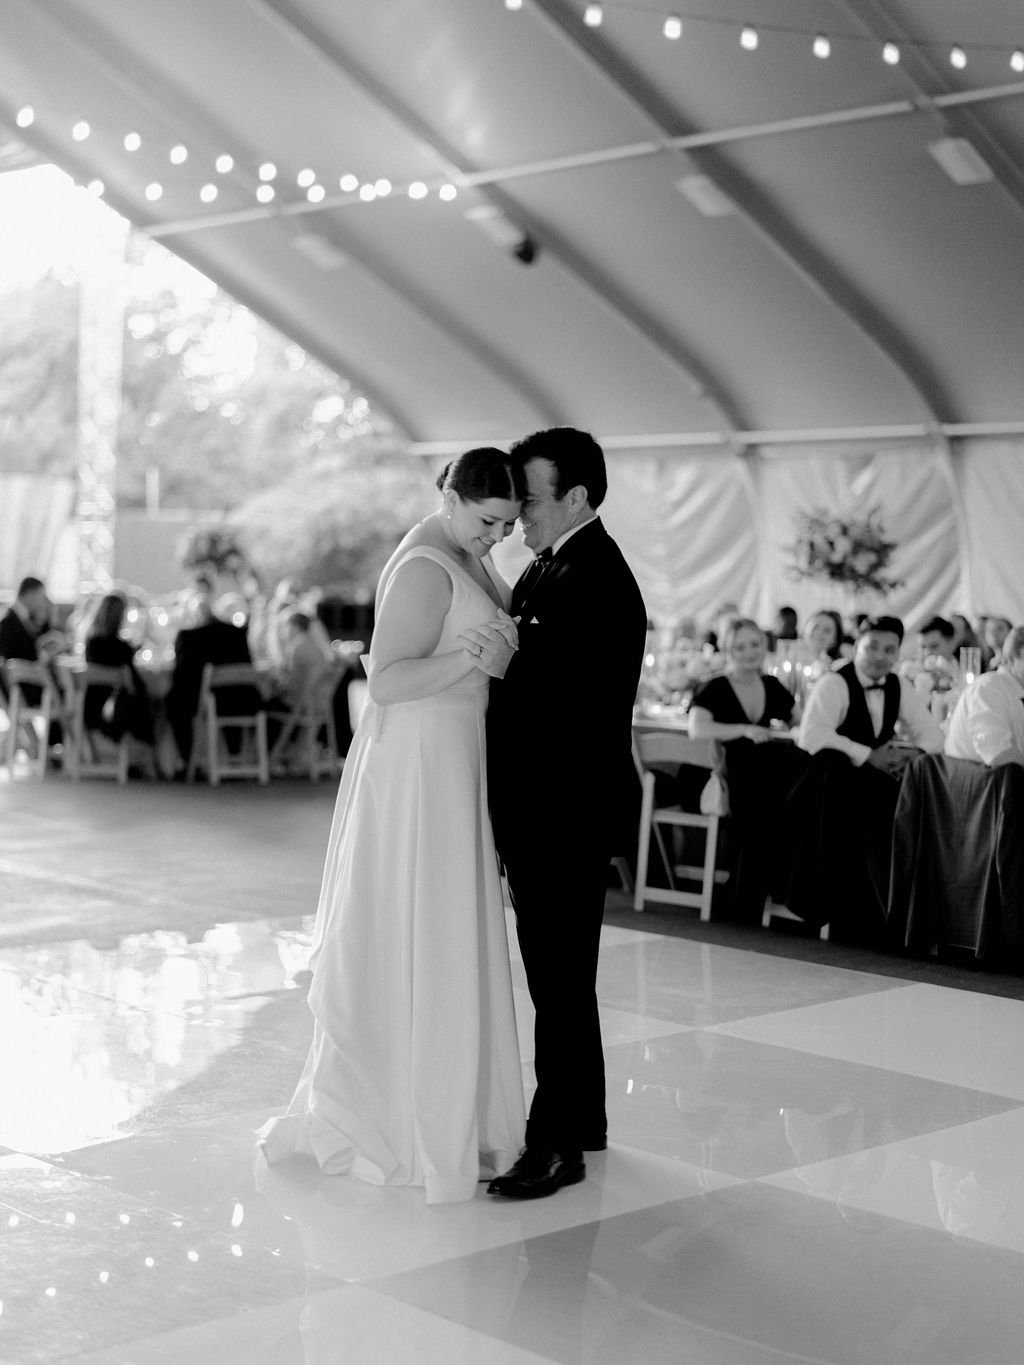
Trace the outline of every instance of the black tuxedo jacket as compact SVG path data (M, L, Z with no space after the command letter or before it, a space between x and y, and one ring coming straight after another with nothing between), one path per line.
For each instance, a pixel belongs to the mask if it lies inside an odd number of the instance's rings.
M29 631L20 617L13 609L9 609L0 621L0 660L9 659L36 661L38 656L35 638ZM39 689L33 686L24 688L25 701L30 705L38 705ZM7 700L8 691L2 670L0 670L0 696Z
M635 828L628 834L628 821L635 805L637 782L631 759L632 714L646 642L647 614L638 585L619 548L598 519L576 532L563 546L524 601L521 589L513 595L512 613L519 616L519 646L504 679L491 681L487 722L489 797L499 853L513 841L550 847L569 835L583 837L599 858L626 851L635 839Z

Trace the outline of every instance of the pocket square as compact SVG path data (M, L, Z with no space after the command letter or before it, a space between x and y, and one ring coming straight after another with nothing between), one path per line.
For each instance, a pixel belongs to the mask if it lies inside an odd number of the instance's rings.
M532 625L540 623L538 617L532 617L528 624Z

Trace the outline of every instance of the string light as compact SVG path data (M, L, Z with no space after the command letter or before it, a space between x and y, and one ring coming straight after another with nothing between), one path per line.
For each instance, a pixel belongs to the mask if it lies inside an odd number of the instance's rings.
M307 189L307 198L309 202L317 203L322 201L325 197L326 191L322 185L315 183Z
M202 186L198 195L203 203L212 203L218 197L218 188L215 184L207 183Z
M830 57L831 53L831 43L827 36L820 34L815 36L812 46L813 55L820 59L826 59Z
M415 200L419 200L426 197L428 193L428 187L423 181L413 181L408 188L408 198Z
M663 26L663 34L666 39L673 40L678 40L682 34L682 22L678 15L670 14L665 18Z
M599 27L603 20L603 10L601 4L592 3L588 4L584 12L583 21L586 26L593 27Z
M36 116L32 105L26 105L18 110L16 116L16 123L19 128L26 128L32 125Z
M956 69L961 70L965 69L967 65L967 57L963 48L958 45L954 45L951 49L949 55L950 64Z
M741 30L740 39L740 44L745 50L750 51L756 50L759 44L759 36L757 30L751 26L747 25Z
M274 189L270 184L264 183L257 188L256 195L257 200L262 204L266 204L272 201L276 195Z
M899 48L894 42L886 42L883 47L882 52L882 56L885 63L891 65L895 65L899 63L901 59L901 53Z
M100 179L91 179L86 186L87 192L95 197L102 197L105 190L104 182ZM74 1215L67 1215L67 1218L73 1219Z
M300 188L308 188L315 182L316 178L315 171L308 167L301 170L296 177L297 183Z
M130 132L123 138L123 145L126 151L132 152L136 151L141 147L142 141L141 136L136 132Z
M234 167L234 157L226 153L218 156L215 163L215 169L220 174L229 174Z
M153 182L145 187L145 196L148 201L155 202L161 198L163 193L163 188L158 182ZM122 1215L122 1222L124 1220Z
M1011 54L1010 61L1011 69L1018 73L1024 73L1024 50L1018 48Z
M169 158L172 164L179 165L183 164L188 158L188 149L182 144L178 144L170 149Z
M89 123L83 119L74 124L71 130L72 139L78 142L86 140L90 135L91 129Z
M505 9L512 11L522 10L523 0L505 0Z
M269 161L261 164L258 169L258 176L261 181L268 182L273 181L277 175L277 168L275 164Z
M360 186L359 193L359 198L365 202L370 202L376 198L376 190L374 185L370 183L366 183Z
M439 197L442 201L449 202L453 201L457 196L458 191L455 185L447 182L440 186L438 193Z
M390 181L386 178L379 178L374 184L375 194L379 197L385 197L391 193L392 185Z
M342 191L346 193L352 193L357 190L359 182L357 177L351 173L346 173L341 176L339 182L339 186Z

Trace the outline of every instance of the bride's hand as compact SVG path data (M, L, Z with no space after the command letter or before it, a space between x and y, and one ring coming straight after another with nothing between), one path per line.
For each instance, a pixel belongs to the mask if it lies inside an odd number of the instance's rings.
M496 678L503 677L518 646L515 630L515 624L511 617L506 619L493 621L476 628L469 628L458 636L472 663L490 676ZM517 642L510 644L510 633Z
M513 650L518 648L518 618L514 618L499 607L497 620L487 623L490 627L503 635L507 643Z

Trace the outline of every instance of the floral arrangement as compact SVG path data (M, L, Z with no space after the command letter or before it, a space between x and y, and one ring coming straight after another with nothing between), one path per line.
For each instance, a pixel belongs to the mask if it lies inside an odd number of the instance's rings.
M961 684L961 675L957 663L938 655L930 655L922 661L906 660L899 665L898 673L912 682L915 688L926 694L937 692L948 692L959 688Z
M901 581L888 576L885 571L896 548L895 543L886 539L879 517L880 508L875 506L863 518L845 518L830 516L823 507L797 513L797 539L788 549L792 555L791 576L797 579L810 578L847 585L855 589L884 593L901 586Z

